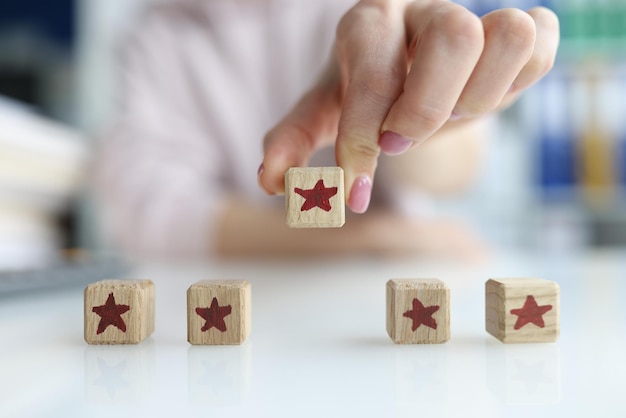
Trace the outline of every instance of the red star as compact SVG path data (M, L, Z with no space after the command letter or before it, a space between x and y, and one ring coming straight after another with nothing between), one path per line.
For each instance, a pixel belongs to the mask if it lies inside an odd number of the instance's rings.
M542 315L552 309L552 305L548 305L538 306L538 305L535 299L532 295L528 295L522 308L516 309L512 309L509 313L519 316L514 326L514 330L518 330L527 324L532 323L541 328L545 326Z
M412 305L413 309L405 312L402 316L412 319L412 331L416 331L418 327L422 324L436 330L437 328L437 324L435 320L432 316L438 309L439 311L440 306L436 305L425 307L417 298L413 298Z
M320 179L316 184L313 189L303 190L299 188L295 188L294 191L306 199L301 207L301 211L307 211L315 207L318 207L328 212L332 209L329 201L331 197L337 194L338 188L334 187L327 188L324 186L323 179Z
M115 326L123 332L126 332L126 325L124 321L121 317L122 314L130 310L130 305L118 305L116 304L113 292L111 292L108 296L106 303L104 305L92 307L92 311L101 317L97 330L97 334L103 333L109 325Z
M208 330L213 327L214 327L224 333L227 329L224 318L230 314L232 309L231 305L224 306L220 306L216 297L214 297L211 302L211 306L206 308L196 308L196 313L207 321L201 329L203 332Z

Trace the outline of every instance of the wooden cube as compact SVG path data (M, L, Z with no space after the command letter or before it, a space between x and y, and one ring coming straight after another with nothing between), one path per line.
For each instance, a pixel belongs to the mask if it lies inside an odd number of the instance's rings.
M292 167L285 173L285 188L287 219L287 226L294 228L314 228L341 227L345 222L344 173L340 167L318 167L304 168Z
M386 289L387 309L387 331L394 343L405 344L444 343L450 339L450 291L444 282L436 279L410 279L399 280L388 280Z
M557 340L560 332L559 311L559 285L554 282L542 279L532 278L506 278L502 279L491 279L486 282L486 331L505 343L552 342Z
M84 290L84 337L86 342L90 344L136 344L147 338L154 330L154 284L149 280L104 280L88 285Z
M251 287L249 282L244 280L230 280L214 281L204 280L190 286L187 292L187 318L188 342L195 345L228 345L241 344L249 335L251 324Z

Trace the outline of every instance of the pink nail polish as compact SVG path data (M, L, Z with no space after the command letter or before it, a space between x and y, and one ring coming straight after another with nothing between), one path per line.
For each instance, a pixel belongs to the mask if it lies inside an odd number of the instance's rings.
M451 121L457 121L463 118L462 117L462 116L455 112L452 112L449 119Z
M352 186L349 199L348 200L348 205L353 212L358 213L364 213L368 208L371 196L372 183L369 177L365 176L359 176L355 181Z
M261 181L261 175L263 174L264 170L264 164L262 163L259 167L257 171L257 182L260 188L265 191L268 195L275 195L273 194L275 193L271 192L265 188Z
M381 146L381 151L388 155L399 155L405 152L414 144L413 140L406 138L396 133L390 131L386 131L380 136L379 143L380 148Z

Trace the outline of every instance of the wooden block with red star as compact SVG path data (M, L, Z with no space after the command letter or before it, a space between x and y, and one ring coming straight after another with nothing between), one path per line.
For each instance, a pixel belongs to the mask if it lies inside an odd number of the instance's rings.
M316 228L341 227L345 222L344 179L344 171L339 167L291 167L285 174L285 188L287 219L287 226L294 228Z
M560 331L559 294L559 284L548 280L535 278L504 278L500 279L491 279L486 282L486 330L504 343L554 342L558 339Z
M450 339L450 291L445 283L437 279L396 279L387 281L386 293L387 307L387 331L394 343L405 344L444 343Z
M154 284L149 280L104 280L88 285L84 290L84 337L86 342L90 344L136 344L150 336L154 330Z
M251 287L249 282L244 280L226 280L216 281L204 280L191 285L187 292L187 312L188 342L194 345L230 345L241 344L249 335L251 324Z

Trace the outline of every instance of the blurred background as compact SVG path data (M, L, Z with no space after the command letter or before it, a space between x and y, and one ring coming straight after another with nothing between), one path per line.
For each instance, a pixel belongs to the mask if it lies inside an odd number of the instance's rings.
M529 8L541 4L554 9L561 18L562 43L556 68L544 81L530 90L521 101L500 117L484 169L476 186L457 199L441 203L440 210L470 220L496 246L561 251L591 247L626 245L626 0L464 0L459 2L480 15L501 7ZM43 265L59 258L59 250L75 248L97 251L110 248L98 227L98 216L85 186L96 137L110 118L113 103L115 46L124 36L138 10L150 0L19 0L3 0L0 5L0 270Z

